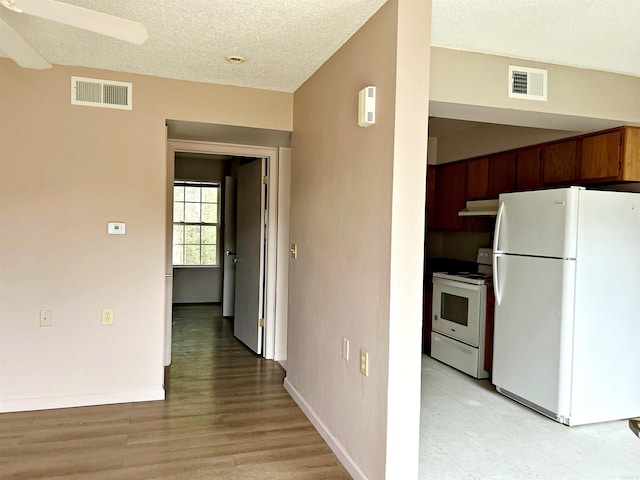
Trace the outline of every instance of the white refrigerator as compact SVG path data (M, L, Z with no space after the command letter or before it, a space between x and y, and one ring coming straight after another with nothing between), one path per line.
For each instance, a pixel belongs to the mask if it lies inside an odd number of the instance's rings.
M502 194L494 234L494 288L496 300L492 381L499 392L564 424L577 425L640 416L640 194L586 190L580 187Z

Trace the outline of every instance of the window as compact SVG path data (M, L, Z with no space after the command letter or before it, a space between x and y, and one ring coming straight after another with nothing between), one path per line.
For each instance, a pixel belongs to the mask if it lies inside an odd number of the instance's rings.
M188 181L174 181L173 223L173 265L210 266L219 264L219 253L218 244L220 201L220 185L215 183Z

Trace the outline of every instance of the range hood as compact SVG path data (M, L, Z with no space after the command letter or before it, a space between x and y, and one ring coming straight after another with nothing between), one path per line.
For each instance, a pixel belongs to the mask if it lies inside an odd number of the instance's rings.
M493 199L487 200L466 201L466 208L458 212L458 216L496 216L498 212L499 204L499 199Z

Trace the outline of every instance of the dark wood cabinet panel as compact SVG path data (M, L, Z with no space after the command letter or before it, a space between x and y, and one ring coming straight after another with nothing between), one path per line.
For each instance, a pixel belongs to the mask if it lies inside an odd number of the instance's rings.
M464 226L464 218L458 216L458 212L465 207L466 199L466 162L455 163L438 166L437 180L435 191L435 204L436 208L435 219L435 228L440 230L459 231L463 230Z
M487 287L487 300L486 315L485 328L484 351L484 365L485 369L490 375L492 371L493 349L494 323L495 303L492 284L488 284Z
M469 216L465 218L464 231L471 233L487 233L493 231L495 224L495 217L483 216Z
M426 205L426 221L427 229L435 228L436 223L435 219L436 215L436 191L437 169L434 165L428 165L427 170Z
M481 217L459 217L457 212L464 208L466 200L479 200L499 197L501 193L605 182L640 182L640 127L626 126L595 133L475 158L454 163L428 167L426 219L427 228L436 230L478 232L486 232L492 229L491 221Z
M488 198L497 198L500 193L513 192L515 185L515 152L507 152L489 157L489 171L488 194Z
M614 180L618 179L621 172L622 166L620 155L622 140L620 129L616 131L584 137L582 142L579 179L586 182Z
M432 281L430 277L429 279L425 279L425 290L423 300L423 340L422 344L423 348L422 352L430 356L431 350L432 313L432 301L433 295L431 283Z
M640 127L631 127L627 126L622 128L622 165L621 180L630 181L640 181Z
M541 147L537 146L536 147L520 150L516 154L516 191L520 191L533 190L541 188Z
M578 143L577 139L572 140L543 145L542 155L543 185L568 185L576 181L576 170Z
M485 199L488 195L489 177L489 157L485 158L481 158L467 161L467 177L466 181L467 185L467 200Z

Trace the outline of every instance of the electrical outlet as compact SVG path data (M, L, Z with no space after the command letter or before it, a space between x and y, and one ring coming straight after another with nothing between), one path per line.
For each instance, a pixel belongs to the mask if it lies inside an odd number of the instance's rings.
M41 310L40 313L40 327L48 327L52 325L52 311L50 310Z
M344 338L343 337L342 348L342 356L348 363L349 359L349 345L350 343L348 339Z
M360 373L365 376L368 376L368 367L369 369L368 360L368 353L366 350L362 349L360 351Z
M101 323L103 326L108 325L113 325L114 321L114 313L113 309L109 308L103 308L101 312Z

